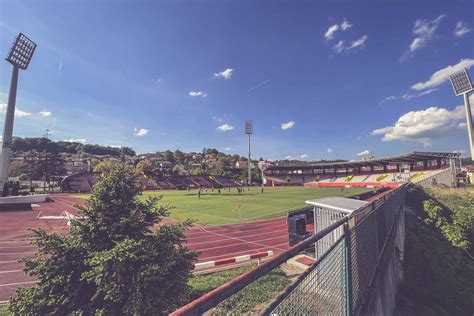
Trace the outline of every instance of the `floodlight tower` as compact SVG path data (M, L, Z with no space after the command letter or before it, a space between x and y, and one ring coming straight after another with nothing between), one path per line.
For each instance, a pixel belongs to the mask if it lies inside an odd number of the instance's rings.
M8 181L13 130L17 88L19 69L26 70L30 62L37 45L23 34L19 33L14 42L6 60L13 65L12 76L5 119L2 143L2 149L0 159L0 181L2 186Z
M473 86L466 68L462 70L457 72L450 75L450 80L452 84L456 96L463 95L466 114L467 127L468 131L470 149L471 153L471 158L474 162L474 149L473 126L472 117L469 99L469 92L474 90Z
M245 124L245 132L248 136L248 183L246 184L251 185L251 136L253 133L253 122L251 121L246 121Z

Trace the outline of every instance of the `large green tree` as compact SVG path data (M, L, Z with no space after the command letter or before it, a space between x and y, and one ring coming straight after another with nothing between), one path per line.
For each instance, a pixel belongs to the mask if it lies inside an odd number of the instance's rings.
M43 230L34 230L32 243L38 246L38 258L25 260L25 271L40 281L34 287L17 289L15 295L10 302L9 308L13 313L38 315L49 314L61 315L70 314L86 314L117 315L121 314L150 315L167 314L181 305L188 299L189 289L187 283L197 254L188 250L184 244L184 232L190 224L189 221L173 225L158 225L170 208L158 205L158 198L150 197L144 201L140 198L142 190L135 171L129 167L122 165L111 166L108 172L102 174L85 206L80 208L79 215L71 224L70 234L47 233Z

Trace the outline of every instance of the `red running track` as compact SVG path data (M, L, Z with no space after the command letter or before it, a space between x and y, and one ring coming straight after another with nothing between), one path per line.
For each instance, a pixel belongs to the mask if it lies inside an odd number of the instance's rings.
M0 266L0 304L5 304L16 288L22 286L31 286L35 282L33 278L26 276L22 270L23 265L16 261L21 258L34 256L36 248L30 245L27 239L29 233L28 228L43 228L48 231L68 233L67 220L37 219L40 210L46 216L59 216L64 210L77 215L76 205L85 201L66 195L53 195L53 202L39 204L31 210L17 211L0 211ZM214 260L272 250L275 256L289 248L287 231L286 216L274 219L212 227L192 227L187 233L187 244L190 249L200 252L198 262ZM308 231L312 231L312 227L308 227Z

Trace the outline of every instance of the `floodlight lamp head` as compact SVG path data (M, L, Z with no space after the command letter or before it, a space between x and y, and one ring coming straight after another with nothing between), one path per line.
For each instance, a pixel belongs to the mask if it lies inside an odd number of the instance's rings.
M21 69L26 70L30 62L34 52L36 48L36 44L27 37L22 33L19 33L15 40L9 53L6 58L7 61L13 65Z
M245 133L249 135L253 134L253 122L251 121L246 121L245 124Z
M463 69L450 75L450 80L456 95L457 96L467 93L474 90L472 83L470 80L469 75L466 68Z

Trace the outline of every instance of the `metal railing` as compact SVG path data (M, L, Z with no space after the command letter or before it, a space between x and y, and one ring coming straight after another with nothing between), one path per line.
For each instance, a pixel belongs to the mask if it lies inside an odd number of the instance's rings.
M362 310L366 309L374 294L373 285L377 279L377 271L380 271L379 263L386 252L401 213L405 196L406 186L405 184L355 211L351 215L335 220L326 227L312 236L248 272L225 284L176 311L171 315L199 315L209 310L244 288L251 283L310 247L314 250L318 244L325 243L325 252L319 255L315 263L299 276L264 309L263 315L325 315L329 314L346 315L358 314ZM330 235L331 244L327 245L328 239Z

